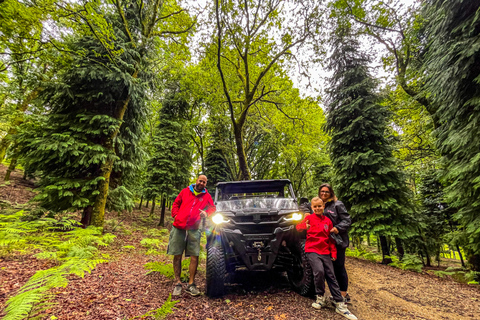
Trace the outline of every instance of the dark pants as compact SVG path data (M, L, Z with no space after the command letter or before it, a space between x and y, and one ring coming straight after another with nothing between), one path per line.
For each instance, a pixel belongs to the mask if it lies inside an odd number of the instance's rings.
M308 252L306 254L313 271L314 279L315 290L317 295L323 296L325 293L325 278L326 280L333 298L337 302L343 302L343 298L341 294L340 289L337 282L335 277L334 270L332 262L330 255L320 255L316 253Z
M337 260L333 261L334 273L340 289L340 291L344 291L346 292L348 288L348 276L345 267L345 256L346 248L343 248L339 246L337 246Z

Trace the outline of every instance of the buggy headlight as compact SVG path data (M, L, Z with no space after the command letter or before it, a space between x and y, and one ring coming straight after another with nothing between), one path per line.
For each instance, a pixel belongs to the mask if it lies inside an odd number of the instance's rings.
M285 221L301 221L303 218L303 214L299 213L293 213L285 217L284 218Z
M212 221L216 224L227 223L231 221L229 220L225 220L222 214L219 213L217 214L212 217Z

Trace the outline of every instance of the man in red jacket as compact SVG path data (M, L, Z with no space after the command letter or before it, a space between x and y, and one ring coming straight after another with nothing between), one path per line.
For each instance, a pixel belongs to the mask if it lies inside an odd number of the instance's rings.
M199 175L195 183L182 190L173 203L171 212L174 219L173 226L170 235L167 254L174 255L173 262L174 274L176 283L172 294L173 296L180 295L182 290L181 275L181 263L183 252L185 252L185 256L190 258L189 274L190 274L188 285L186 291L193 296L197 296L201 293L197 288L194 282L198 264L198 259L200 248L201 229L200 228L201 219L212 214L216 209L211 196L206 189L207 179L206 175Z

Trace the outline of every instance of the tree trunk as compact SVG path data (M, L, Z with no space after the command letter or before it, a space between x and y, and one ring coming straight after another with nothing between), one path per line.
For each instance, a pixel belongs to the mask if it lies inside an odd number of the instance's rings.
M248 167L245 151L243 141L243 133L242 135L243 126L236 124L235 123L234 128L234 134L236 146L237 155L239 163L239 167L241 175L241 180L251 180L251 176Z
M0 162L3 161L4 157L5 157L6 151L8 148L10 144L10 135L8 132L7 134L0 142Z
M464 260L462 254L460 250L460 248L457 244L456 246L457 250L458 251L461 262L462 267L466 267L465 266Z
M145 208L148 208L149 202L151 200L147 199L146 203Z
M104 219L105 211L105 207L107 199L109 187L110 177L112 171L113 165L113 157L109 156L106 162L100 166L101 177L104 177L98 184L98 189L99 193L96 198L93 206L91 222L92 225L103 228Z
M164 195L162 196L161 205L161 217L158 226L160 226L164 227L165 223L164 222L165 218L166 206L166 196Z
M141 195L141 200L139 205L138 210L141 210L141 208L143 201L144 197L142 196Z
M380 241L382 252L382 264L388 264L392 262L392 260L390 257L390 255L389 244L388 244L386 236L380 236Z
M16 157L12 159L8 168L6 172L6 174L4 178L4 181L9 181L10 179L11 171L12 173L15 169L17 161L17 159Z
M397 237L395 237L395 241L397 249L398 255L399 253L399 259L402 260L405 253L404 250L403 244L401 239Z
M149 217L153 217L156 203L156 196L154 196L152 200L152 206L150 212Z
M93 207L91 223L95 226L103 228L105 209L105 207L109 189L110 177L113 167L113 156L115 153L114 141L118 134L128 105L131 98L129 95L117 111L115 118L121 121L117 127L106 140L104 146L112 153L107 156L107 160L100 167L101 175L104 179L99 182L98 189L99 193L96 198ZM137 78L138 71L134 71L133 77Z
M84 209L82 216L81 222L84 228L90 225L92 210L93 210L93 206L89 206L85 208Z
M367 244L370 248L371 247L371 243L370 234L368 234L367 237Z

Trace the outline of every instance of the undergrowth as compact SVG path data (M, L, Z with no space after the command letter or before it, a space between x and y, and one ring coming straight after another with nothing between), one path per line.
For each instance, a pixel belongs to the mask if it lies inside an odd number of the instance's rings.
M177 309L173 306L180 300L171 301L171 293L168 298L160 308L153 310L150 311L143 315L131 318L132 320L135 319L139 319L152 318L152 317L156 320L166 319L164 318L169 314L173 313L173 309Z
M72 274L83 278L86 272L90 273L98 264L107 262L108 255L102 254L98 251L98 247L106 246L113 242L115 236L111 234L102 234L101 228L89 227L85 229L79 228L79 223L67 216L59 220L52 218L41 218L28 222L28 217L24 211L13 212L5 210L0 213L0 257L7 258L12 255L24 255L33 254L38 259L54 260L58 265L46 270L37 271L19 290L16 295L10 298L6 303L3 320L40 319L44 317L43 311L52 307L53 296L50 290L54 288L65 287L69 284L67 277Z

